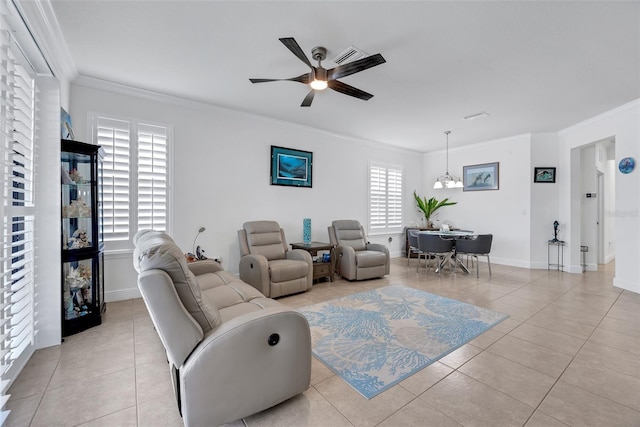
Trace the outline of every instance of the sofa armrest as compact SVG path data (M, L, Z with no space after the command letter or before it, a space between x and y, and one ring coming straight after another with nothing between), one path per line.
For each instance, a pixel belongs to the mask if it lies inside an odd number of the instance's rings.
M342 246L336 246L334 250L335 255L337 259L338 271L339 275L344 278L348 280L354 280L356 277L356 259L355 250L349 246L346 245Z
M311 342L308 322L301 313L283 306L269 308L239 316L224 323L209 333L191 355L181 370L181 400L185 426L218 425L234 421L277 404L308 389L310 381L311 359ZM279 336L278 344L270 345L269 339L274 333Z
M255 288L265 296L270 297L270 278L269 274L268 261L265 256L256 254L251 254L242 257L239 264L239 275L241 280L249 284Z
M382 244L374 243L369 243L366 245L366 249L372 251L384 252L388 257L389 253L387 246Z
M385 274L389 274L390 272L390 258L389 251L387 246L382 244L371 244L371 243L366 246L367 250L383 252L386 255Z
M293 249L295 250L290 250L286 252L286 258L288 259L292 259L304 261L308 263L312 266L313 266L313 260L309 252L305 250L301 249Z
M138 285L151 318L165 349L168 358L172 365L180 367L199 342L203 339L203 332L200 326L187 311L180 300L170 276L162 270L149 270L140 273L138 277Z
M307 290L311 289L313 285L313 260L311 255L308 251L301 249L293 249L295 250L290 250L286 252L286 258L289 259L304 261L308 264L307 283Z
M212 259L204 259L206 260L201 260L189 263L187 265L191 272L196 276L207 273L214 273L218 271L222 271L223 267L216 261Z

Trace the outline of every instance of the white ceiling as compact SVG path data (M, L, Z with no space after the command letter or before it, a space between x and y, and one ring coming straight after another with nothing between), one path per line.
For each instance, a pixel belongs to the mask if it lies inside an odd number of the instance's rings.
M594 1L590 2L400 1L320 1L316 2L228 1L103 1L51 0L79 74L320 128L341 134L425 152L444 148L444 130L451 130L450 147L526 133L558 131L640 97L640 2ZM308 68L277 40L282 37L294 37L310 58L313 46L326 46L329 59L351 45L371 54L381 53L388 62L341 80L375 95L367 102L329 90L317 94L310 109L299 107L309 88L294 82L250 84L249 77L288 78L308 72ZM490 117L467 122L461 117L485 111Z

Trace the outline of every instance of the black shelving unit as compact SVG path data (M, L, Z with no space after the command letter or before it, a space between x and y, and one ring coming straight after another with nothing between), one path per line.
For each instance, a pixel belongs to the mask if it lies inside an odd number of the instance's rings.
M102 314L106 307L104 300L104 254L101 193L102 179L101 167L104 151L98 146L70 140L61 140L61 196L62 208L61 212L62 310L62 335L67 336L101 324Z

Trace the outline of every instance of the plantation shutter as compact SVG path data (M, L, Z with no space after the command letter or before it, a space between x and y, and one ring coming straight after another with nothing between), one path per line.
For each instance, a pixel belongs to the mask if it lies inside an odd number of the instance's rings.
M102 166L103 180L102 192L104 241L129 241L130 235L129 220L131 216L130 201L130 180L131 158L130 154L131 132L129 122L102 117L98 117L95 124L96 144L102 146L105 151L105 155Z
M370 201L369 205L370 232L383 231L386 225L386 169L381 167L371 166L370 169Z
M131 250L131 239L138 230L153 229L160 231L168 231L169 181L169 150L171 134L171 127L149 124L123 118L114 118L92 113L93 143L102 146L106 152L102 166L103 185L101 193L103 206L103 231L106 251Z
M2 199L0 215L2 219L0 241L0 347L0 380L1 400L0 425L9 414L3 409L10 396L6 394L8 382L5 376L9 369L29 346L34 344L35 333L34 322L35 317L34 296L34 217L35 213L34 194L34 112L35 92L34 77L31 69L12 39L5 16L0 14L0 158Z
M378 165L369 165L369 231L372 233L380 233L402 231L402 168Z
M403 178L402 169L396 168L388 168L387 173L387 231L400 231L402 228L402 180Z
M153 229L159 231L165 231L167 227L167 150L168 129L164 127L142 124L138 124L138 230L147 229Z

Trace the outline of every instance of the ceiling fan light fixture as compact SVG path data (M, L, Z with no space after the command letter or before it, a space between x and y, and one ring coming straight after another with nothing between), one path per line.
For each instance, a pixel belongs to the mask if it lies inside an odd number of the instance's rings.
M318 67L314 68L312 74L312 80L309 84L312 89L317 90L323 90L328 87L327 74L327 70L321 67L321 60L319 57L318 62ZM322 49L318 47L314 49Z
M315 90L323 90L327 88L328 86L328 82L324 80L321 80L315 79L310 83L310 87Z

